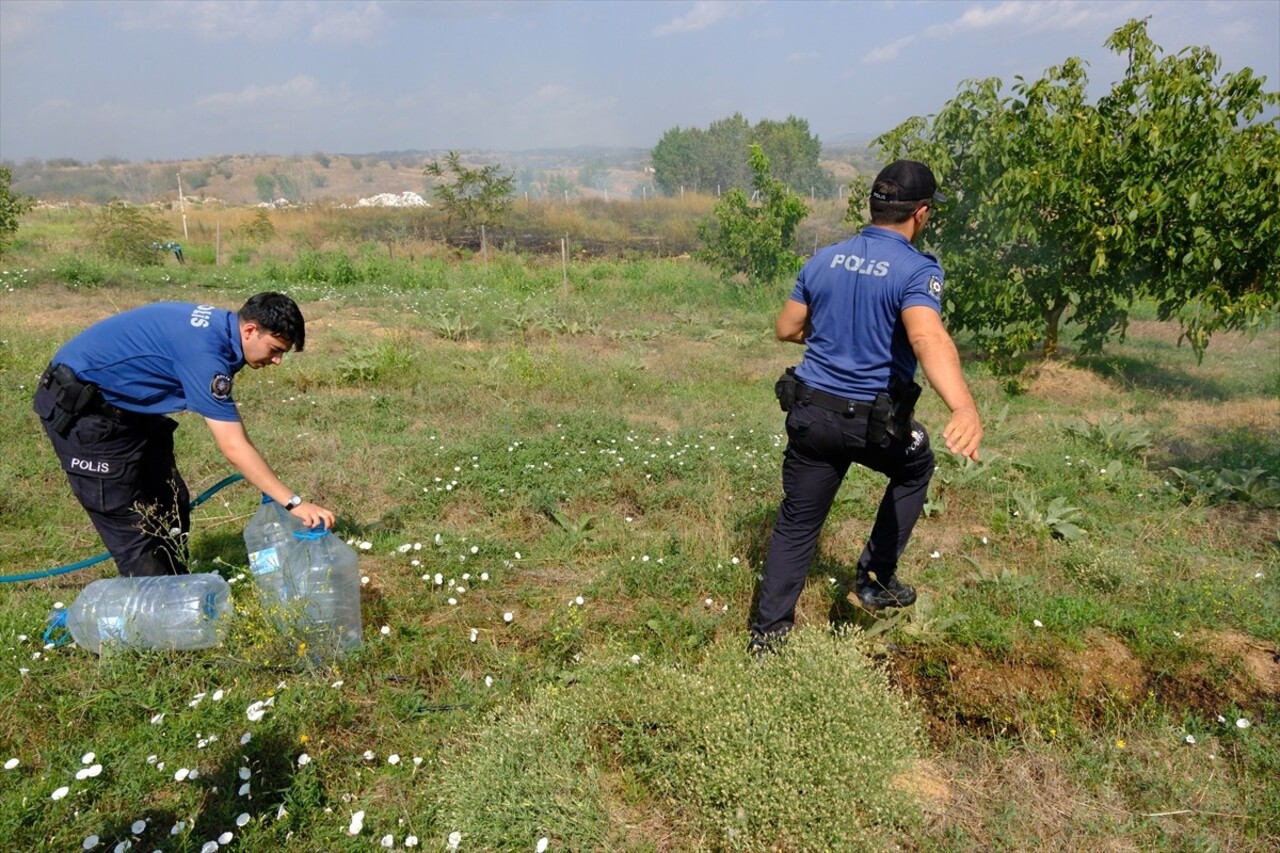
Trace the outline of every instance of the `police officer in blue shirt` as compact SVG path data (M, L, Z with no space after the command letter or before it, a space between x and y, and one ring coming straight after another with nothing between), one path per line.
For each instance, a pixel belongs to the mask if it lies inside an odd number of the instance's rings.
M237 313L209 305L157 302L101 320L61 347L42 376L33 403L75 494L90 517L124 577L186 573L186 540L190 527L189 492L175 464L173 433L179 424L165 415L188 409L204 417L221 452L253 486L286 507L307 526L333 526L334 513L300 498L280 480L249 439L232 396L234 374L247 365L255 369L280 363L283 353L304 348L306 323L294 300L278 293L262 293L251 297Z
M952 413L943 435L949 451L976 460L982 432L979 414L962 373L957 348L940 320L943 272L935 258L914 248L937 203L944 200L927 165L902 159L881 170L873 185L870 202L872 224L851 238L819 250L804 266L775 326L777 339L806 345L803 361L780 380L776 391L787 416L788 443L783 462L784 497L778 512L758 598L758 613L752 624L751 650L763 651L793 627L796 606L825 521L850 464L858 463L890 478L867 542L856 564L855 595L869 609L908 606L916 600L915 590L897 579L898 562L922 511L936 461L925 428L910 416L920 388L912 381L918 364Z

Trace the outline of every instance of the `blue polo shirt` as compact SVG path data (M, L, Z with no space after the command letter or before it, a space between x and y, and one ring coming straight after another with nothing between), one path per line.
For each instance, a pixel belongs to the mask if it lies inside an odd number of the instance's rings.
M241 420L232 396L233 375L245 366L237 314L214 306L185 303L155 303L118 314L96 323L64 345L54 357L54 362L68 365L82 381L98 384L106 401L123 409L146 414L167 414L187 410L218 421Z
M887 390L891 373L909 382L916 372L917 362L900 315L904 308L922 305L941 311L943 272L935 257L920 251L897 231L871 226L851 238L819 250L802 268L790 298L808 306L811 325L803 359L796 369L796 376L808 386L848 399L869 401Z

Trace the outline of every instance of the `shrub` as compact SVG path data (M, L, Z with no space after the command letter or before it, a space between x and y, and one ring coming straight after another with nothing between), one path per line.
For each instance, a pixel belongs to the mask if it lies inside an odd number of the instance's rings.
M105 258L139 266L158 265L163 263L164 255L159 243L167 229L157 216L144 208L135 207L121 201L114 201L101 209L93 218L92 237L94 246Z
M866 849L892 846L896 832L918 825L918 809L896 783L922 746L917 719L880 667L870 660L857 634L812 629L796 631L781 652L760 662L747 655L738 637L712 645L706 659L689 669L618 662L575 670L571 688L549 687L531 701L493 715L480 732L459 740L444 756L437 817L441 831L460 831L471 847L522 850L547 834L577 849L596 849L621 827L610 826L601 780L615 771L656 793L682 836L705 839L709 849L837 849L860 837Z
M95 260L73 256L62 259L55 268L55 275L64 282L75 285L87 285L92 286L102 284L107 278L107 271L101 263Z

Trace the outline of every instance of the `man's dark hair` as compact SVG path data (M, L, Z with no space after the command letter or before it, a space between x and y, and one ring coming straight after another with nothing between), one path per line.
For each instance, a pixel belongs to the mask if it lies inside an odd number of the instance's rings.
M874 194L870 201L870 211L873 224L899 224L908 220L921 206L932 206L932 201L928 199L901 201L891 201L875 199ZM893 183L877 182L873 187L873 193L890 194L896 194L897 188Z
M286 295L274 292L263 292L250 297L244 304L238 313L239 320L243 322L248 321L256 323L260 329L293 345L295 351L300 352L304 349L305 339L305 320L296 302Z

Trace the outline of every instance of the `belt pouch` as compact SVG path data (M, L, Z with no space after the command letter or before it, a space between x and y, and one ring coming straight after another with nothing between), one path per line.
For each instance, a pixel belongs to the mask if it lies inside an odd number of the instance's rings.
M776 382L774 387L775 395L783 412L788 412L793 408L796 398L796 389L797 381L794 374L796 367L788 367Z
M45 383L54 396L54 405L47 419L52 430L65 437L76 421L84 414L92 410L101 400L99 387L93 384L82 382L68 366L59 364L52 367L46 374Z

